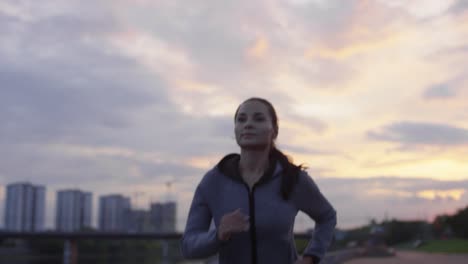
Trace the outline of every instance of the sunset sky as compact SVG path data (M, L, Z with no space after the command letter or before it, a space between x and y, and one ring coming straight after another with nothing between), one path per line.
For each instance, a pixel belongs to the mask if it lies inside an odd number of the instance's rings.
M297 162L309 166L308 172L338 211L338 228L350 228L366 224L373 218L379 221L386 218L431 220L437 214L452 213L468 204L468 1L432 0L349 0L261 0L257 1L121 0L84 1L78 0L0 0L0 206L0 227L4 221L5 184L25 181L47 186L46 226L54 227L56 190L73 188L94 192L94 224L97 217L97 200L100 195L119 193L132 197L136 207L147 208L149 202L176 199L178 203L178 230L183 230L193 191L205 172L212 167L226 154L239 151L233 135L233 113L242 101L253 96L266 98L276 106L280 123L277 145ZM297 231L312 227L310 220L302 214L297 218Z

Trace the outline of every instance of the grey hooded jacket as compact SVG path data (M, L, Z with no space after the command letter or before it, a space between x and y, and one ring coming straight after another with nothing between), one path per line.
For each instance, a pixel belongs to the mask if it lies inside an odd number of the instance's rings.
M219 254L219 264L293 264L297 258L297 252L295 247L293 230L295 218L299 210L303 211L316 222L314 234L303 254L312 256L317 262L323 257L332 240L336 223L336 211L322 194L314 182L304 170L299 173L293 192L288 200L284 200L280 194L282 168L279 162L275 162L254 186L251 191L243 181L236 168L239 160L239 154L230 154L225 157L214 168L207 172L197 187L193 198L181 244L181 250L184 257L190 259L200 259ZM234 234L227 242L220 241L217 236L217 228L223 215L239 208L245 214L249 215L250 229L246 232ZM214 228L210 228L212 219L214 223Z

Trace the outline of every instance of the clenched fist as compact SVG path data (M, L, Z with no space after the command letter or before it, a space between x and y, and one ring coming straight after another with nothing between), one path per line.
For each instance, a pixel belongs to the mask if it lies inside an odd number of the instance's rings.
M222 241L228 241L232 234L241 232L245 232L249 230L249 216L242 213L240 209L237 209L234 211L226 214L222 216L218 229L218 238Z

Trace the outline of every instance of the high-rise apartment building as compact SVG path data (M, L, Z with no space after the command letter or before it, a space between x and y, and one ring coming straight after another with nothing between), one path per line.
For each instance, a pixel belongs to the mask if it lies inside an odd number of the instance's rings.
M15 183L7 185L6 205L5 212L5 229L11 231L16 231L20 232L27 231L31 232L36 231L42 231L44 227L45 205L45 187L35 185L26 182L24 183Z
M102 231L109 231L107 232L119 231L123 232L128 230L128 227L130 219L130 199L121 195L113 194L115 195L111 195L101 196L99 200L99 229Z
M148 211L147 210L139 209L131 209L129 215L129 219L127 227L127 231L131 233L137 233L152 232L152 226L150 220L150 215Z
M78 231L91 227L92 201L92 193L88 192L84 192L80 190L63 190L57 192L56 221L56 229L59 231L71 232Z
M150 210L150 217L151 225L153 226L153 230L156 232L168 233L176 231L176 202L166 202L164 203L152 203Z

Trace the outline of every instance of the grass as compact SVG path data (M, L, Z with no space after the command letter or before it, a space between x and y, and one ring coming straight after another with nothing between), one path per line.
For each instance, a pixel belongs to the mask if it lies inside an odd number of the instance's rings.
M428 241L424 243L419 247L415 250L426 252L435 253L454 253L467 254L468 252L468 240L454 239L452 240L434 240Z
M307 246L309 241L310 240L304 239L297 239L295 240L297 252L302 253Z

